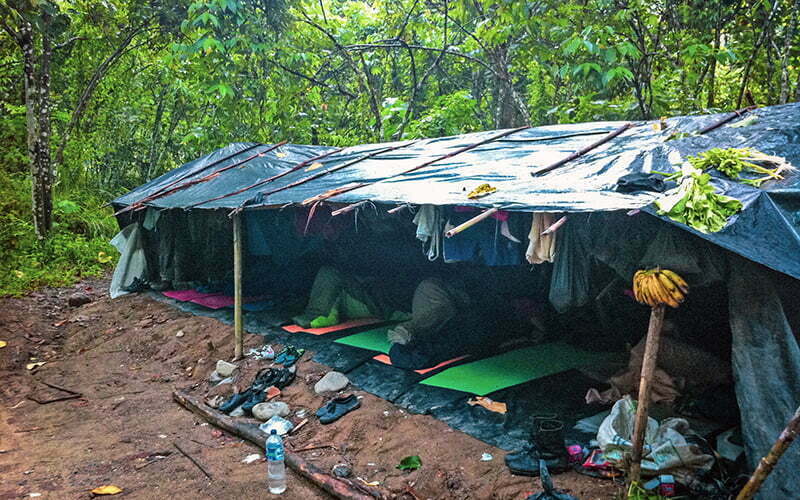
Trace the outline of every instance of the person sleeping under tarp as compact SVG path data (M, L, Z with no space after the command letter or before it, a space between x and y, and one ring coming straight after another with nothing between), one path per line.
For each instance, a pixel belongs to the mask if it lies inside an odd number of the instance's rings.
M547 329L544 325L544 307L538 307L534 300L522 298L510 301L499 289L487 284L485 273L463 272L459 279L435 277L424 278L416 287L410 302L406 297L408 287L399 280L381 280L350 275L331 267L324 266L319 271L312 287L308 304L303 314L292 319L303 328L321 328L360 318L378 318L388 321L401 321L387 332L391 347L389 354L393 365L404 369L417 369L426 368L461 355L495 352L502 349L503 345L515 340L536 341L541 339Z

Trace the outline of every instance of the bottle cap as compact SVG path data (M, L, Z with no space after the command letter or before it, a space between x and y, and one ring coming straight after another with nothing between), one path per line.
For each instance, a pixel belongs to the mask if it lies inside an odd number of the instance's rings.
M277 434L277 430L276 429L272 429L270 432L271 435Z

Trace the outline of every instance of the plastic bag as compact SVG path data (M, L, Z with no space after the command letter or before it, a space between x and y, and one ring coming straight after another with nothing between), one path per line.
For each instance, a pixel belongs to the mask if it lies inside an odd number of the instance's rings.
M571 308L579 307L586 304L590 298L590 272L591 260L589 256L586 231L586 225L577 219L568 221L561 229L557 243L556 252L549 293L549 300L558 312L562 313Z
M146 278L147 264L139 223L134 223L127 226L112 239L111 243L121 254L113 275L109 291L111 299L130 293L122 289L134 282L134 278Z
M660 425L655 419L648 417L641 468L643 476L648 477L666 473L672 473L679 482L690 473L694 471L708 471L714 462L713 456L702 453L699 447L688 442L685 436L690 433L688 421L678 418L667 418ZM624 468L624 457L632 451L632 438L634 429L636 408L632 400L627 396L615 403L610 413L602 423L597 435L597 440L608 462L619 468Z

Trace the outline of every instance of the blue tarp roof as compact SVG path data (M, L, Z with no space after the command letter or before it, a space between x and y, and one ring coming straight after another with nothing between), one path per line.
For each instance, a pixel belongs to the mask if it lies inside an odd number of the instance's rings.
M372 183L328 200L345 204L366 200L389 204L470 205L520 211L578 212L619 210L648 207L658 194L652 193L621 194L614 189L620 176L637 172L674 171L683 158L716 147L752 147L769 154L785 157L792 164L800 167L800 103L756 109L747 114L747 126L737 126L737 119L704 135L665 140L677 132L693 133L724 118L729 114L675 117L666 120L667 128L661 131L653 122L638 122L613 140L548 173L533 178L529 172L551 164L592 143L624 124L620 121L546 126L525 129L459 154L435 162L410 174L398 175L405 171L501 133L494 131L423 140L353 146L339 151L332 147L287 144L270 150L274 145L235 143L174 169L113 201L115 207L127 206L159 192L168 186L172 189L208 175L227 166L236 165L213 178L147 201L146 205L161 208L234 209L243 206L247 209L295 204L325 192L357 183ZM767 182L759 189L716 176L714 182L721 191L742 201L745 207L721 232L700 236L755 261L800 279L800 174L791 172L784 180ZM193 205L243 189L326 153L330 155L264 185L197 206ZM378 154L315 179L267 196L262 193L285 187L374 153ZM465 195L480 184L489 182L498 192L477 200L469 200Z

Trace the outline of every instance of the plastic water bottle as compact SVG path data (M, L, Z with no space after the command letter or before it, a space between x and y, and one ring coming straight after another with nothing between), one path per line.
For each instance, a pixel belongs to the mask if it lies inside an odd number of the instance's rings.
M266 453L268 468L268 485L270 493L275 494L282 494L286 489L286 478L284 458L284 446L281 438L273 428L266 442Z

